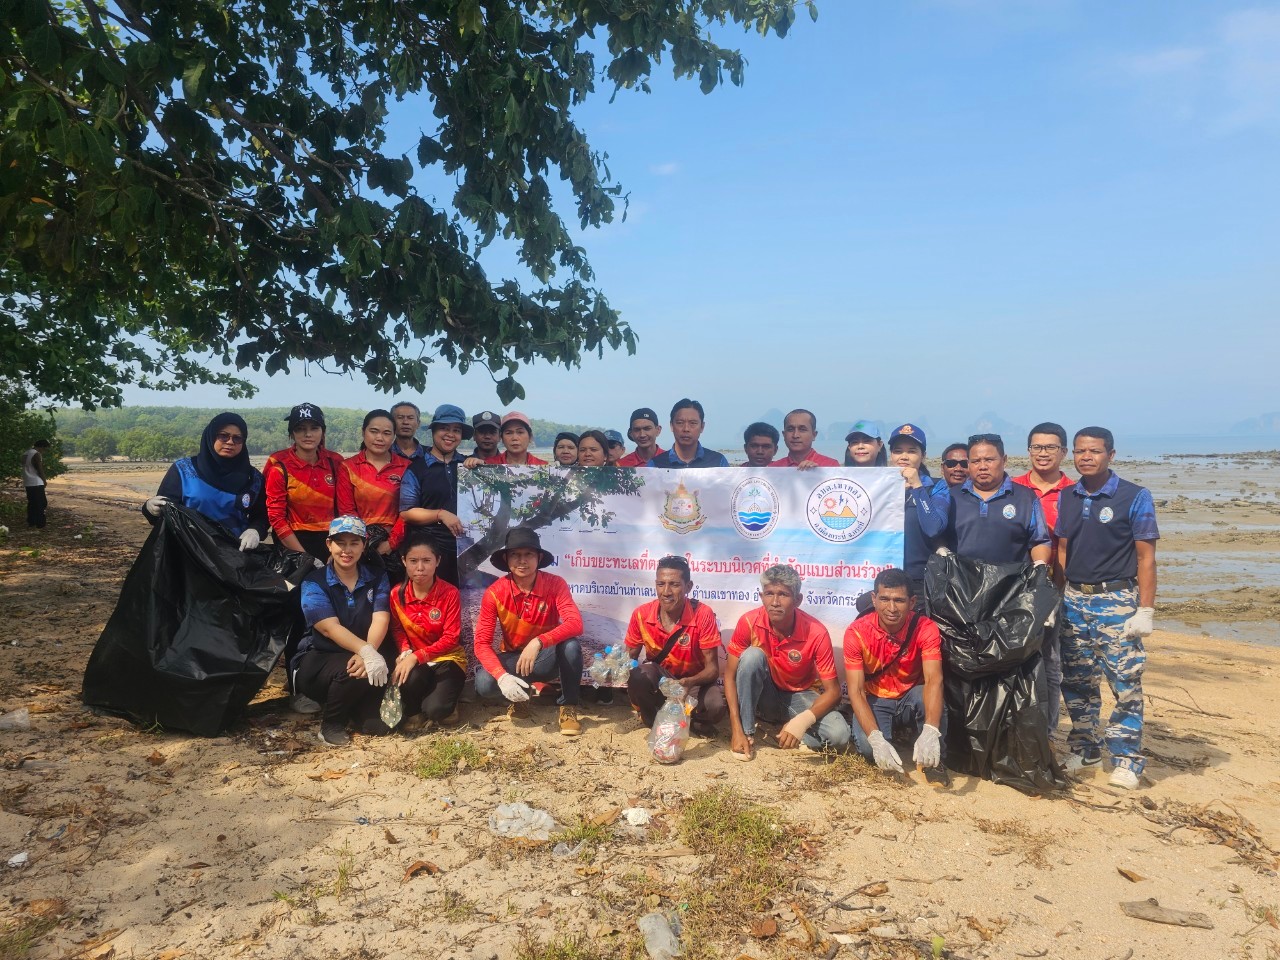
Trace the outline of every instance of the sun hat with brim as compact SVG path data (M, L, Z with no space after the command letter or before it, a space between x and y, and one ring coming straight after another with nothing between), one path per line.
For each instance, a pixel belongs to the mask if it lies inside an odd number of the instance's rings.
M343 534L352 534L367 540L367 526L361 518L351 515L344 515L335 518L331 521L328 530L328 538Z
M510 551L522 549L530 549L538 552L538 568L542 569L554 563L554 555L541 547L540 539L535 531L527 528L517 527L508 532L505 546L491 554L490 561L493 566L504 572L509 572L507 556Z
M428 428L432 429L438 426L460 426L463 439L470 439L473 435L473 428L467 420L464 412L460 407L450 404L442 404L437 407Z
M877 440L883 440L880 424L874 421L860 420L853 424L845 438L846 443L851 442L855 436L865 436Z

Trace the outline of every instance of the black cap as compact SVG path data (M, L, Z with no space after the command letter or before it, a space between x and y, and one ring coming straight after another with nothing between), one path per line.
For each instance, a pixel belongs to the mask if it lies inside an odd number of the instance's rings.
M314 422L322 428L326 426L323 410L318 406L307 402L293 406L285 419L288 423L288 428L291 433L302 423L308 421Z
M482 426L491 426L496 429L500 428L501 419L496 413L487 410L475 415L472 419L472 424L473 428L478 428Z
M660 422L656 413L652 408L638 408L632 412L628 422L628 429L627 434L629 438L631 434L631 427L637 419L646 419L652 422L656 426L660 426Z

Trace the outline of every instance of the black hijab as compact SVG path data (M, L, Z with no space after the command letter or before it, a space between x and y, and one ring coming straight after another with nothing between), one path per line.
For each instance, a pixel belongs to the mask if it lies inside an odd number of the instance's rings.
M202 480L220 490L235 494L243 492L250 486L254 473L247 450L248 429L245 420L237 414L226 411L212 419L203 432L200 449L193 459L196 472ZM214 449L214 437L227 426L237 426L245 439L237 454L231 457L222 457Z

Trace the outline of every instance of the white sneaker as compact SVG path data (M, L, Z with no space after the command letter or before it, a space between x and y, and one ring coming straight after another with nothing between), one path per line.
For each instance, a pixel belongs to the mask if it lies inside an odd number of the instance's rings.
M305 695L300 694L296 694L291 698L290 707L293 712L305 715L318 714L322 708L320 704Z
M1108 782L1112 786L1128 790L1137 790L1140 785L1140 776L1127 766L1116 766L1113 770Z
M1101 756L1091 758L1087 758L1081 754L1072 752L1063 765L1067 773L1072 774L1079 774L1090 768L1097 766L1101 761Z

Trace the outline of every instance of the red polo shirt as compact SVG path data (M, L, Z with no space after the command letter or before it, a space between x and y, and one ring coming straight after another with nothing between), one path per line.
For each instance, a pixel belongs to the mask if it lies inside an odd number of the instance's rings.
M772 629L765 609L761 607L744 614L739 620L728 646L728 656L739 657L750 647L760 647L765 653L773 681L780 689L795 692L821 687L821 680L834 680L836 676L833 648L828 631L820 622L803 611L797 610L795 626L791 636L786 638L779 637Z
M481 665L496 679L507 673L499 661L494 642L495 628L500 625L502 634L501 651L506 653L520 650L536 637L544 649L581 635L583 628L581 616L565 580L559 576L539 571L531 588L527 593L520 592L511 576L507 575L489 586L484 593L474 632L474 654Z
M403 537L404 525L400 518L399 500L401 482L410 465L410 460L393 452L390 462L380 469L367 459L365 451L361 451L343 462L338 479L338 507L342 514L359 516L367 524L379 525L388 529L390 545L395 548Z
M416 595L411 581L407 580L391 589L390 607L392 636L399 652L411 649L419 664L452 662L465 671L467 664L466 655L459 642L461 610L458 588L437 577L432 586L422 598Z
M893 667L865 685L866 693L880 698L897 699L923 681L923 661L942 661L940 634L933 620L921 616L910 646ZM895 634L889 635L881 625L877 614L871 613L854 621L845 631L843 649L846 674L862 671L865 675L874 673L892 660L901 645L910 620Z
M791 454L770 463L768 467L798 467L800 462L813 462L816 466L825 467L835 467L841 465L839 461L811 449L803 461L793 461Z
M499 454L484 460L484 465L510 465L507 456L507 452L505 451ZM541 459L531 454L527 454L527 464L522 465L536 466L547 465L547 461Z
M683 627L685 634L674 645L661 665L662 669L671 676L680 679L696 675L705 668L708 656L718 656L715 652L708 654L703 651L718 651L721 645L720 632L715 614L705 603L687 599L679 622L669 631L662 626L658 600L654 600L638 607L631 615L625 640L627 648L643 646L650 661L656 660L673 632Z
M638 452L634 451L619 459L615 466L622 467L647 467L650 458L640 458ZM666 452L663 448L657 447L654 456L658 456Z
M335 512L337 483L340 478L342 459L339 455L320 446L316 463L307 463L299 458L294 447L272 453L263 467L267 515L277 539L291 536L295 531L314 532L327 531Z
M1012 478L1013 482L1028 488L1037 495L1044 515L1046 524L1051 537L1051 544L1056 558L1058 538L1052 533L1056 529L1059 501L1062 491L1073 487L1076 481L1071 480L1064 472L1056 485L1047 491L1041 491L1032 481L1030 471L1022 475Z

